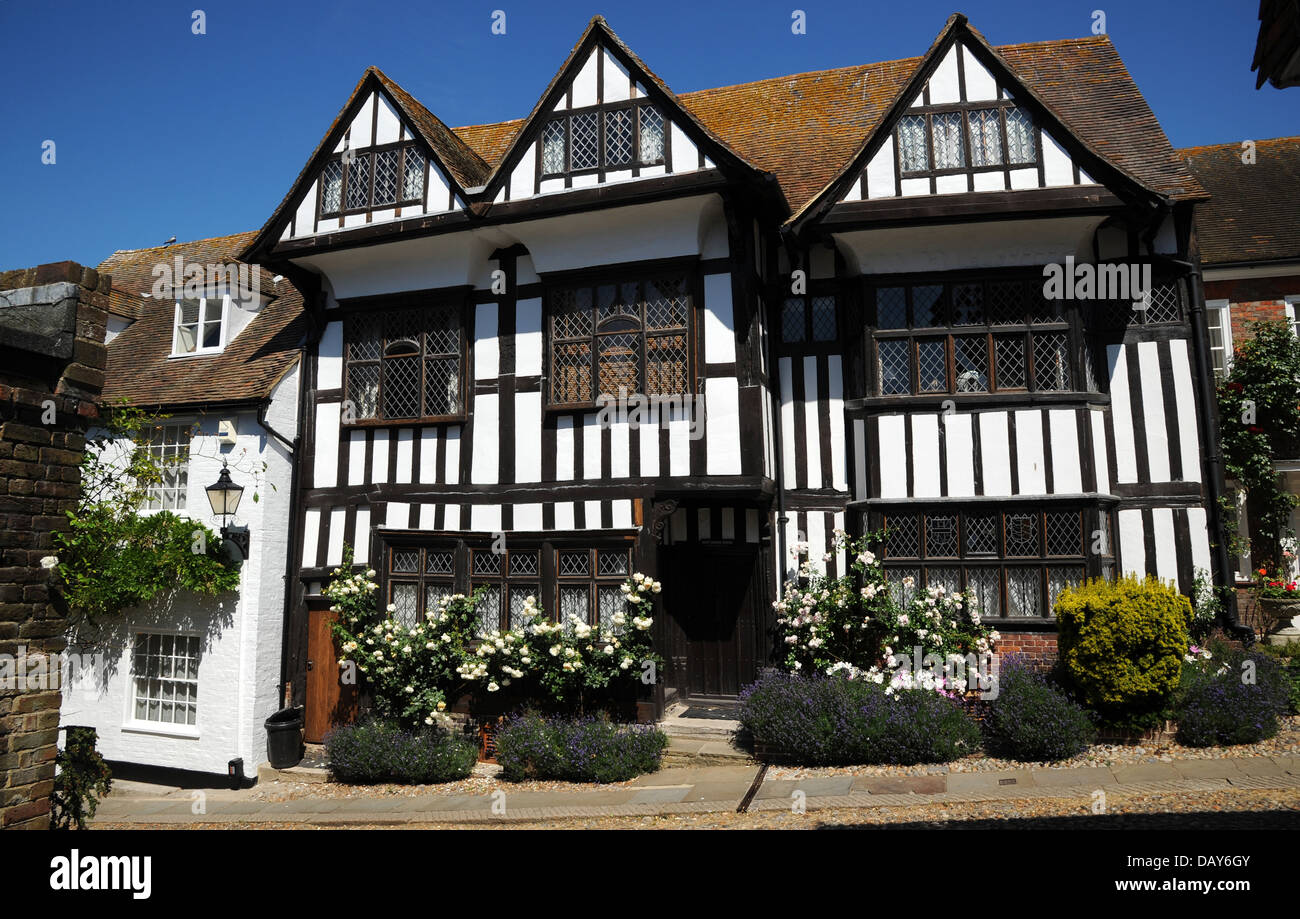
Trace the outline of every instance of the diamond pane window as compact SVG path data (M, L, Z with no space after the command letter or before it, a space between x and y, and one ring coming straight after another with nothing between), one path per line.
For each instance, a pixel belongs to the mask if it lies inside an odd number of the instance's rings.
M930 558L939 557L958 557L958 540L957 517L953 515L927 515L926 520L926 556Z
M630 574L628 552L621 550L599 550L597 554L597 573L601 576L625 576Z
M491 551L475 550L473 554L472 572L475 576L489 574L501 574L502 562L502 555Z
M966 163L961 112L948 113L937 113L932 116L932 123L935 165L935 169L952 169L964 167Z
M943 296L944 289L942 285L924 285L912 288L913 306L913 326L917 328L939 327L946 324Z
M1026 387L1024 335L1000 335L994 337L996 384L998 390L1022 389Z
M477 607L478 619L476 634L481 637L501 628L501 609L502 589L498 583L477 584L473 585L476 590L481 587L487 588L481 596Z
M888 557L916 558L920 556L919 521L915 515L889 516L886 521L886 549Z
M999 109L977 109L969 112L968 116L971 141L971 165L976 167L1002 165L1001 120Z
M989 322L994 325L1019 325L1024 323L1026 315L1026 285L1018 282L995 282L988 285L987 295Z
M910 604L920 586L921 574L921 568L890 568L887 572L887 580L891 594L895 602L903 606Z
M877 342L879 389L881 395L911 394L912 389L910 344L909 340L888 340Z
M804 302L802 298L788 298L783 302L782 317L782 338L784 342L789 343L803 342L805 335L805 319Z
M589 112L572 116L570 120L570 145L570 170L578 170L593 168L599 165L599 112Z
M390 603L395 607L395 611L391 613L393 619L409 629L417 624L419 616L418 609L418 588L417 584L395 582L390 585Z
M453 575L455 562L455 553L451 551L439 551L429 550L426 554L426 572L432 574Z
M451 597L454 592L451 584L439 583L428 583L425 590L425 614L437 610L441 602Z
M352 414L357 419L389 418L394 419L446 417L461 412L462 347L459 306L439 306L382 313L356 313L348 320L346 331L346 390Z
M956 284L952 288L953 325L982 325L986 323L986 319L984 311L984 296L982 284Z
M922 340L917 343L917 352L919 392L948 392L948 378L946 360L946 349L944 340Z
M988 371L988 338L982 335L977 337L954 337L954 363L957 376L956 386L957 392L987 392L989 380Z
M570 616L576 617L580 622L589 622L590 592L588 586L580 587L560 587L559 592L559 621L565 623L567 631L571 629Z
M1006 515L1005 523L1006 529L1006 551L1008 556L1038 556L1041 551L1039 536L1039 518L1037 513L1021 512Z
M633 122L634 112L630 109L616 109L605 112L605 144L606 164L611 165L629 164L633 156Z
M877 328L881 330L902 329L907 327L907 317L906 288L898 287L877 288L876 294L877 312Z
M897 135L901 168L903 172L916 172L925 171L930 168L926 134L926 118L920 115L907 115L900 119Z
M626 599L620 588L616 586L598 586L597 593L598 624L603 629L613 629L613 620L615 615L626 610Z
M617 396L620 388L630 394L673 395L690 393L689 349L686 335L691 309L686 279L680 276L612 283L572 288L557 288L550 292L550 399L552 404L589 403L602 394Z
M967 555L997 554L999 550L999 517L995 514L970 514L965 517L966 529L966 542L965 551Z
M1068 341L1066 333L1041 333L1034 335L1033 340L1035 370L1034 374L1036 387L1040 391L1061 391L1070 389L1070 379Z
M1178 322L1181 318L1178 288L1176 283L1154 285L1146 299L1146 320L1147 324Z
M512 576L519 575L536 575L539 571L539 560L537 552L511 552L509 559L509 571Z
M836 300L831 296L819 296L810 298L812 337L813 341L834 341L837 337Z
M1066 566L1068 567L1052 567L1048 573L1048 608L1054 612L1057 599L1062 591L1067 588L1074 588L1080 586L1084 579L1084 572L1082 567Z
M558 558L558 575L563 576L588 576L590 572L590 559L588 551L561 551Z
M1043 615L1042 578L1042 569L1035 567L1008 567L1006 571L1007 593L1007 615L1011 617L1039 617Z
M941 587L948 593L955 593L961 591L961 569L954 567L939 567L931 566L926 569L927 588L934 588Z
M539 586L535 584L512 584L510 591L510 620L509 625L511 629L523 627L526 623L526 616L525 612L527 597L532 596L535 601L540 592Z
M1009 107L1006 112L1008 156L1012 165L1037 163L1036 147L1033 122L1028 113L1018 107Z
M1083 554L1081 539L1080 514L1076 511L1055 512L1050 511L1045 514L1044 528L1046 537L1047 554L1051 556L1067 556L1076 557Z
M402 199L406 201L421 200L424 195L424 181L426 161L423 153L414 146L409 146L404 149L403 168L404 173Z
M349 210L366 209L369 203L370 185L370 154L357 154L353 160L346 167L347 184L346 188L347 206Z
M375 207L394 204L397 198L399 149L383 150L375 154L374 194L373 203Z
M542 170L544 174L556 174L565 172L565 156L566 136L565 123L562 119L551 122L544 127L542 134Z
M664 141L665 129L663 116L658 110L651 106L640 106L639 110L640 120L640 161L644 164L654 164L663 160L665 147Z
M420 549L393 549L391 557L391 571L401 573L414 573L419 571Z
M340 209L342 197L343 169L340 160L332 160L327 163L322 172L321 181L321 215L337 214Z
M966 578L967 590L975 595L981 615L985 617L998 617L1002 616L1001 595L1001 569L996 567L966 568Z

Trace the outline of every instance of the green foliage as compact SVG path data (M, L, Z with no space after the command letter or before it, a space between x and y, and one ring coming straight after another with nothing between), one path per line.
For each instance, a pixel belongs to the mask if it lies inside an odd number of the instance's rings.
M1285 675L1288 682L1288 711L1292 714L1300 714L1300 642L1292 642L1282 645L1259 645L1259 650L1277 660L1284 669Z
M407 732L395 725L379 720L337 727L324 738L331 772L337 780L357 784L388 782L403 784L431 784L459 780L470 775L478 757L477 746L462 734L439 729L424 728Z
M1235 349L1231 370L1218 389L1220 424L1226 472L1246 490L1251 518L1266 545L1256 549L1255 555L1271 569L1280 558L1282 540L1293 535L1289 520L1297 499L1283 485L1274 465L1276 460L1300 455L1300 341L1285 320L1249 322L1248 333L1251 337Z
M600 715L575 718L546 717L530 712L511 718L496 733L496 757L506 780L544 779L602 783L626 781L639 775L657 771L669 741L665 733L653 725L619 725Z
M177 590L213 596L238 588L240 567L227 553L219 536L202 524L166 511L140 515L149 487L162 481L168 468L148 450L134 447L148 440L159 419L125 405L106 411L106 429L88 441L81 468L82 488L77 510L67 512L68 526L53 536L59 591L72 619L94 623ZM174 462L186 462L189 454L183 451Z
M1142 580L1127 576L1113 583L1100 578L1061 593L1056 604L1059 658L1069 683L1082 702L1111 724L1131 723L1133 717L1155 716L1163 710L1179 682L1183 658L1189 644L1188 625L1193 616L1189 601L1174 588L1154 578Z
M998 678L998 695L988 706L983 726L987 749L994 754L1025 762L1045 762L1067 758L1085 750L1095 738L1096 730L1086 711L1063 693L1043 674L1024 662L1011 658L1003 661Z
M100 798L111 790L111 771L96 749L96 730L88 727L67 727L65 746L55 757L57 772L51 797L51 827L55 829L85 829L87 820L93 818Z
M1189 631L1192 641L1202 641L1208 636L1216 623L1222 616L1227 602L1226 597L1231 594L1232 587L1215 585L1208 571L1198 568L1195 573L1192 591L1191 607L1192 613L1189 623Z
M1178 739L1183 744L1196 747L1253 743L1274 736L1279 728L1278 717L1286 712L1293 686L1286 670L1277 659L1256 651L1247 651L1217 643L1211 648L1192 647L1185 659L1180 684L1172 711L1178 723Z
M337 664L345 673L354 666L369 685L376 713L409 729L442 722L447 704L467 692L494 699L498 712L514 701L548 701L557 708L583 710L593 696L603 702L611 695L634 693L643 675L663 662L650 646L654 598L661 590L660 583L637 572L621 586L628 610L614 613L609 624L595 627L572 616L565 622L553 622L532 596L524 603L518 628L480 632L479 605L486 591L440 597L425 612L422 622L399 622L395 605L380 612L375 599L374 569L352 572L352 549L346 546L344 559L324 591L339 616L332 629L342 655Z

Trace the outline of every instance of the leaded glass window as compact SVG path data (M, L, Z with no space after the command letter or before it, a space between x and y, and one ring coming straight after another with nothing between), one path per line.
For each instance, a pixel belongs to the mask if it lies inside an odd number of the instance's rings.
M1025 110L1008 101L973 105L937 106L920 113L909 113L900 119L895 132L899 153L899 165L903 175L997 169L1006 166L1029 165L1037 162L1036 132L1032 118ZM970 149L967 156L967 137Z
M458 415L462 410L463 351L460 307L453 304L379 312L355 312L346 325L346 397L350 404L351 416L357 420L433 418Z
M665 123L662 114L647 103L626 103L557 116L543 127L540 139L541 171L544 177L602 169L628 168L634 165L652 165L663 161L665 154Z
M411 141L362 151L349 150L327 161L320 174L319 212L321 216L335 216L345 213L356 213L422 201L425 190L426 159L422 150Z

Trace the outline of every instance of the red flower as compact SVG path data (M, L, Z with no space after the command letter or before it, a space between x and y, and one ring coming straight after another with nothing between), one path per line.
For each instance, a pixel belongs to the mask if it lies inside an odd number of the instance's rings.
M1260 427L1255 425L1251 425L1248 429L1250 433L1255 434L1262 434L1264 430Z
M1235 382L1231 382L1227 384L1227 388L1231 391L1239 394L1244 392L1244 387L1241 383Z

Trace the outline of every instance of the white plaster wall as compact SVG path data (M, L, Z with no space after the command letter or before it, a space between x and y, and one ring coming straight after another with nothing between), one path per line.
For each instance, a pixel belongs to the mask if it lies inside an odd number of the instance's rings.
M199 427L191 446L185 514L215 531L220 524L212 518L204 487L217 479L223 456L231 465L233 478L246 489L234 524L251 529L250 557L243 563L239 591L214 599L186 593L126 614L121 622L97 632L106 667L80 672L65 688L61 713L62 723L96 727L100 752L108 760L224 774L230 759L243 758L245 775L255 775L258 764L266 760L264 720L280 706L280 657L284 607L284 587L290 519L291 452L258 424L254 413L175 419L182 422L197 420ZM190 727L135 722L132 716L131 647L136 629L179 632L201 635L197 725ZM267 413L268 422L283 435L292 439L296 428L299 376L296 365L275 388ZM216 439L217 422L233 416L239 428L236 445L224 448ZM259 469L266 462L255 502L253 468Z

